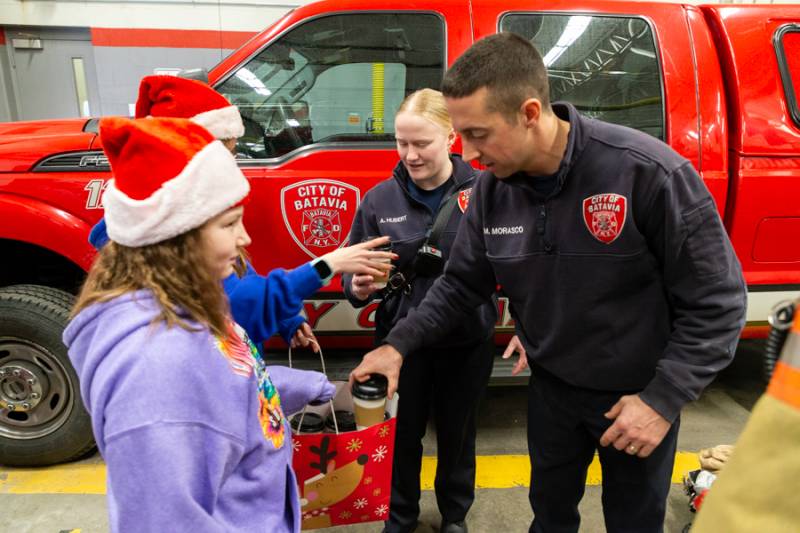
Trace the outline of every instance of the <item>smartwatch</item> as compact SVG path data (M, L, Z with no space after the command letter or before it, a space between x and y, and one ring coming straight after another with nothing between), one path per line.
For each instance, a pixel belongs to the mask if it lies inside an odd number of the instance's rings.
M324 259L320 258L315 258L311 263L312 267L314 268L318 275L324 286L328 285L331 281L334 275L333 271L329 265Z

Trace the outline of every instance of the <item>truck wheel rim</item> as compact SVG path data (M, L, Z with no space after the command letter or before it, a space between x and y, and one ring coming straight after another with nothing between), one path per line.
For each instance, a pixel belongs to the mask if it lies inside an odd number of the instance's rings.
M33 439L42 437L56 431L67 419L72 409L73 392L66 369L50 351L38 345L24 340L11 338L0 338L0 437L15 439Z

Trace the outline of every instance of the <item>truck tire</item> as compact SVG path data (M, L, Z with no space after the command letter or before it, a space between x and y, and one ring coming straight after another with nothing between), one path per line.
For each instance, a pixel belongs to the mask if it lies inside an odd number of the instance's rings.
M76 459L86 454L95 447L90 418L81 400L78 378L69 360L62 338L74 297L66 292L48 287L32 285L16 285L0 289L0 464L11 466L43 466Z

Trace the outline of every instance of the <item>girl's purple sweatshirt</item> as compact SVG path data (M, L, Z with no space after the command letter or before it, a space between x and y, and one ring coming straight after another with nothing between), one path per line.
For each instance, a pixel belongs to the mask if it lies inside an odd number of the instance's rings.
M235 341L218 338L198 324L196 332L154 321L161 311L150 292L140 290L82 310L69 325L62 336L80 380L82 398L92 418L94 436L107 465L107 487L111 531L232 532L295 532L300 530L299 504L296 481L291 465L292 448L291 431L284 414L296 412L310 401L330 399L335 389L322 374L266 365L242 329L230 322Z

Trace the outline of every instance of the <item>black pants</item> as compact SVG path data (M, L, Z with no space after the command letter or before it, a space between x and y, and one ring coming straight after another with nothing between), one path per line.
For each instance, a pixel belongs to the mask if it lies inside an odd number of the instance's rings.
M435 490L438 506L443 519L448 522L463 521L474 499L475 469L475 411L479 400L487 385L492 371L494 351L492 341L462 349L434 349L415 352L405 357L399 379L399 395L390 508L390 515L385 531L392 533L409 532L414 530L419 515L420 473L423 452L422 439L425 434L431 405L433 407L437 438L438 461L435 482Z
M639 533L662 532L676 448L679 420L674 423L662 442L649 457L642 459L617 450L613 446L601 447L598 440L612 422L603 416L625 393L596 391L573 387L544 372L535 370L529 384L528 407L528 444L532 467L529 499L535 516L529 531L540 533L578 533L580 521L578 504L584 493L588 468L597 450L602 469L602 501L606 530L610 533L634 532Z

